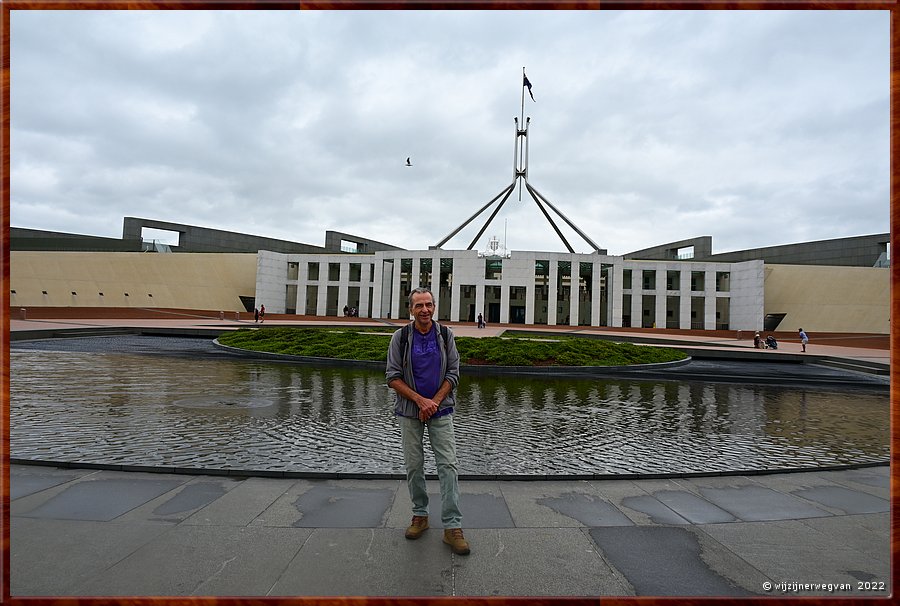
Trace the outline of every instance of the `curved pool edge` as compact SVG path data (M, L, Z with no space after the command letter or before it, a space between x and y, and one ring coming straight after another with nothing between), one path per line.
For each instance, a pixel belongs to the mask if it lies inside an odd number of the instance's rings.
M277 478L284 479L345 480L406 480L406 475L402 473L322 472L310 471L292 471L165 466L97 463L82 461L59 461L10 457L8 461L10 465L38 466L71 469L85 469L163 474ZM682 479L716 477L754 476L853 470L889 466L890 460L839 465L803 467L734 470L702 472L621 473L613 474L459 474L459 481L590 481ZM438 480L437 475L428 473L425 479Z
M509 366L460 364L460 374L479 375L518 375L541 376L547 374L548 369L558 376L609 376L651 370L661 370L680 367L690 363L693 359L689 356L684 359L667 362L613 366ZM212 342L214 346L237 356L245 358L308 365L375 368L385 369L385 361L378 361L291 355L243 349L223 344L216 338Z

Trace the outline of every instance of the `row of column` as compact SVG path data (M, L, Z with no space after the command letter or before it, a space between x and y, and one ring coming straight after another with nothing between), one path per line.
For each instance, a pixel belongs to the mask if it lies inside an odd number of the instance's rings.
M483 273L476 276L464 277L454 270L451 292L450 319L457 322L460 318L461 288L472 285L476 290L475 303L476 314L480 311L487 316L486 287L499 286L501 290L500 305L500 323L509 323L510 288L526 288L525 296L526 324L533 324L535 316L535 277L532 272L529 281L523 285L520 281L490 280L483 277ZM406 318L407 302L401 291L401 263L399 258L375 266L375 283L382 285L383 293L381 297L374 297L373 314L395 318ZM549 268L547 309L547 324L553 325L558 323L557 308L558 261L552 260ZM601 306L601 289L600 278L604 262L593 262L591 286L591 325L599 326ZM570 276L569 325L577 326L579 321L579 274L574 270ZM614 326L621 326L621 313L615 313L616 308L621 310L621 299L611 296L608 300L607 316L612 320ZM432 282L440 279L440 257L432 257ZM436 309L440 309L441 289L433 284L429 285L434 295ZM412 257L412 276L418 276L421 257ZM612 271L609 276L621 276L621 271ZM578 263L573 261L572 266L578 269Z
M715 291L716 279L716 270L704 270L704 290L700 291L663 289L645 290L638 288L626 289L622 291L623 295L631 294L631 325L636 328L641 326L643 315L643 296L648 295L655 296L655 307L654 322L656 327L664 329L667 325L667 300L669 296L679 296L679 329L692 329L692 320L691 315L693 298L702 296L704 300L704 307L703 328L707 330L715 330L717 325L717 300L721 295ZM680 284L691 285L690 278L695 269L683 269L679 271ZM633 270L632 285L642 283L641 269L629 268ZM664 280L659 280L659 273L674 270L661 269L648 271L657 271L656 284L665 284ZM721 293L722 298L730 297L730 293Z
M361 266L361 281L350 283L350 261L340 261L339 280L308 280L308 258L302 261L299 268L296 309L298 313L306 313L307 285L317 285L316 315L327 316L329 287L337 287L337 314L341 314L343 307L350 304L348 291L352 287L359 287L359 302L356 306L361 317L389 317L397 319L407 318L407 301L401 290L401 259L397 258L374 263L362 263L356 258L352 262ZM601 280L603 264L610 268L607 278L607 317L609 326L621 327L623 312L623 295L630 294L632 326L640 326L643 318L643 296L655 296L655 323L657 327L667 327L667 297L679 296L679 328L691 328L692 299L698 295L704 298L704 329L716 329L717 297L728 297L729 293L716 293L715 288L716 271L704 270L705 289L701 291L656 289L648 291L638 288L622 289L622 263L592 262L590 325L599 327L601 315ZM483 274L466 278L454 272L451 294L450 320L459 321L463 286L475 286L475 309L487 315L485 291L490 286L500 286L500 323L509 323L510 288L525 287L525 322L533 325L536 313L535 306L542 303L535 300L536 283L534 274L526 284L503 280L486 280ZM556 325L567 318L557 316L559 260L550 260L548 278L547 325ZM568 325L577 326L580 318L579 261L571 263ZM440 256L432 258L432 283L440 280ZM413 286L417 286L421 257L412 257ZM679 270L681 284L690 284L691 269ZM440 309L441 289L432 284L436 309ZM630 267L634 273L632 284L641 285L641 269ZM320 259L320 276L327 273L328 260ZM374 268L373 281L362 278L373 275L372 264ZM668 270L660 268L656 277ZM665 284L664 280L657 279L656 284ZM370 291L373 305L369 309Z

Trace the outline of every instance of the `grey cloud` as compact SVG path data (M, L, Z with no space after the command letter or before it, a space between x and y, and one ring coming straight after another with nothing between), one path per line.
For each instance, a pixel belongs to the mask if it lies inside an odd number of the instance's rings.
M525 114L531 116L529 180L601 244L616 254L692 235L713 234L717 249L768 245L775 238L834 237L887 230L888 138L888 19L876 12L785 11L571 12L170 12L35 11L12 15L12 224L110 236L110 218L134 214L318 243L324 228L353 232L414 249L435 243L512 181L513 118L521 112L521 68L526 65L538 102L525 98ZM484 238L509 228L509 241L560 250L562 246L529 197L502 210ZM463 248L486 218L486 214L451 243ZM73 205L104 216L103 228L70 209ZM763 230L754 226L760 216L787 218Z

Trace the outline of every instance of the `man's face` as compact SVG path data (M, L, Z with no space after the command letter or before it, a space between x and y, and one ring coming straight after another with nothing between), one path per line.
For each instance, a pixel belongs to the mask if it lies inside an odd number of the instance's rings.
M433 296L429 293L415 293L412 297L412 301L410 309L411 313L418 323L426 325L431 321L434 309Z

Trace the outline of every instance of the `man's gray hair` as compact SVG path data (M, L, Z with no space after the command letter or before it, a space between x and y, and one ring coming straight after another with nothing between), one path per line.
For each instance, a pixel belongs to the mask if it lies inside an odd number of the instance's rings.
M432 292L428 288L419 286L411 290L408 299L408 308L412 309L413 299L414 294L427 294L431 295L432 303L434 303L434 297Z

